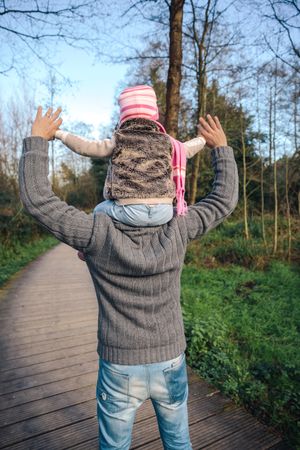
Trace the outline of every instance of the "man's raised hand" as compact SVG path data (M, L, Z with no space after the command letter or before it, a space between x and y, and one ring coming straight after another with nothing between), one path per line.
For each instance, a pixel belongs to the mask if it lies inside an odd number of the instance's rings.
M211 117L208 113L206 121L202 116L199 122L200 122L201 134L206 140L206 144L211 148L225 146L227 146L227 139L217 116Z
M63 120L59 117L62 108L58 108L53 114L53 108L48 108L47 112L43 116L42 107L39 105L36 116L32 125L31 136L38 136L43 138L47 140L51 140L55 138L55 133L62 123Z

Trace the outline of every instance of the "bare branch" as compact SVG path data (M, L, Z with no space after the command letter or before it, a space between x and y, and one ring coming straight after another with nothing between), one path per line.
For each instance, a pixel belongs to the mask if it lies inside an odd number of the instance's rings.
M73 13L81 9L85 8L94 4L95 3L92 0L85 2L78 5L70 5L69 7L61 9L49 9L48 5L46 10L45 8L44 10L39 8L38 3L36 9L30 9L26 10L18 9L9 9L5 7L5 2L4 5L4 10L0 12L0 16L2 16L8 14L32 14L37 13L35 14L50 15L57 16L66 12L74 14Z
M275 8L274 4L272 0L268 0L273 12L273 16L274 18L281 26L287 33L290 43L295 54L299 59L300 57L300 51L295 45L291 35L290 30L291 25L287 23L287 21L279 17ZM298 14L296 14L296 18L298 16L300 12L298 7L297 6L294 2L288 4L293 4L296 8L298 10Z
M268 47L272 52L276 58L277 58L285 64L287 65L298 73L299 71L300 73L300 66L291 64L288 60L284 59L281 55L279 55L278 51L274 50L274 49L269 42L266 36L264 34L264 40L266 43Z

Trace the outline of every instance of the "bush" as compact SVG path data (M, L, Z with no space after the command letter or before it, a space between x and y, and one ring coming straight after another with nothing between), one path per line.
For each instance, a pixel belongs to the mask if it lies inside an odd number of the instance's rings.
M249 221L250 240L244 239L244 225L242 221L238 221L232 222L226 221L213 230L199 239L191 242L188 247L185 259L185 264L200 267L207 267L214 268L226 265L240 265L247 268L265 269L275 260L287 260L287 247L288 243L287 236L287 225L285 217L280 217L279 224L279 234L278 251L273 256L273 219L268 216L265 219L266 234L267 238L265 243L261 235L261 226L260 217ZM300 221L293 217L292 222L292 237L293 235L291 261L294 262L300 262Z
M260 269L265 268L268 263L268 259L266 253L266 249L262 246L252 240L247 241L243 238L237 238L235 239L221 244L213 250L213 255L217 261L223 264L234 264L249 268L256 268Z

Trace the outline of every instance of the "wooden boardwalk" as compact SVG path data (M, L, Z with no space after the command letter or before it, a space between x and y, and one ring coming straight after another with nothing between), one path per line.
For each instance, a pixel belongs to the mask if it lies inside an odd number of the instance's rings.
M85 264L76 257L76 252L64 245L59 245L32 263L1 293L0 306L0 449L21 450L98 450L95 392L98 358L96 350L97 304L92 283ZM242 408L238 407L201 379L188 368L189 384L189 410L190 432L194 450L202 449L219 450L260 450L265 449L282 450L287 448L278 436L259 422ZM134 426L131 449L156 450L163 449L159 434L155 413L150 399L138 409Z

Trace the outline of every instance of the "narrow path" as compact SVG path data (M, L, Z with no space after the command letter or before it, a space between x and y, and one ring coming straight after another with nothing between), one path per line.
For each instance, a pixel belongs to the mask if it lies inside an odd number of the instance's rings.
M98 359L96 348L97 313L98 309L93 286L86 265L78 259L74 250L61 244L31 263L10 285L0 303L0 449L23 450L62 450L71 448L75 450L97 450L97 431L95 389ZM190 431L194 450L202 449L219 450L261 450L265 449L282 450L286 448L278 437L244 410L238 407L201 379L188 368L189 384L189 409ZM138 411L133 430L132 449L163 450L152 403L148 399Z

